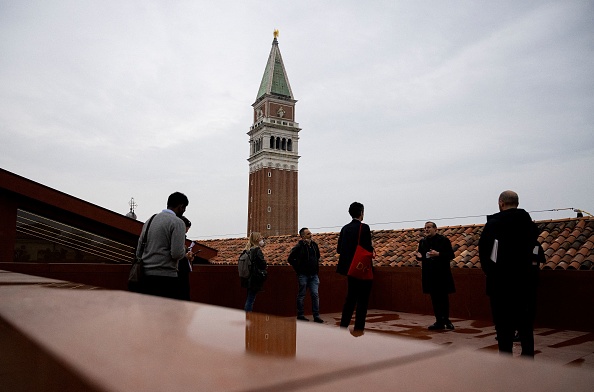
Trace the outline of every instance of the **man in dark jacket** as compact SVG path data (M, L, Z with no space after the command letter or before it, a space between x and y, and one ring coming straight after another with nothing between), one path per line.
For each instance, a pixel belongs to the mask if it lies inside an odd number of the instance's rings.
M187 249L187 253L183 258L178 261L178 273L179 287L179 299L184 300L190 301L190 272L192 271L192 267L194 258L194 254L191 249ZM187 234L192 225L190 220L184 216L181 216L180 219L184 222Z
M307 228L302 228L299 232L301 239L296 246L293 247L288 258L288 262L294 269L297 274L299 289L297 297L297 320L309 321L304 315L304 300L306 295L307 289L309 289L312 302L312 310L314 322L323 323L323 321L319 316L319 295L318 291L319 285L319 279L318 275L320 254L318 246L312 239L311 231Z
M349 208L349 213L353 220L343 227L340 232L337 244L337 253L339 253L339 259L336 272L342 275L347 275L357 247L359 245L370 252L374 251L372 241L370 228L367 224L363 223L364 211L364 205L358 202L353 202ZM364 280L348 276L348 281L347 296L343 307L340 325L343 328L348 328L356 306L356 311L355 322L353 332L354 336L360 336L364 330L365 322L372 285L373 280Z
M537 276L534 264L538 267L539 250L538 243L538 228L526 211L518 208L519 198L514 191L503 191L500 196L498 202L500 212L488 217L479 241L479 253L481 265L486 276L487 293L490 297L493 317L497 333L498 346L501 353L512 353L514 333L518 329L522 350L522 356L534 357L534 346L533 325L535 309Z
M435 323L428 327L429 330L440 330L446 328L453 331L454 327L449 318L449 294L455 292L455 288L453 278L450 267L450 263L454 256L454 252L449 239L444 236L437 233L437 225L433 222L426 222L424 229L425 236L420 242L416 256L417 260L422 261L422 288L424 293L430 294L436 320Z

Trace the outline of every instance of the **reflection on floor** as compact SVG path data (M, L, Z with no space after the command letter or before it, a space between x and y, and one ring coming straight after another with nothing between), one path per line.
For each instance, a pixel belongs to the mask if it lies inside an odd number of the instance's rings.
M433 315L424 315L378 310L370 310L367 315L366 330L422 340L435 344L448 345L459 347L469 347L482 350L497 352L497 343L495 339L495 331L492 324L484 321L470 320L451 318L456 330L450 331L430 331L426 328L435 321ZM535 361L543 361L556 362L564 365L581 367L594 370L594 332L589 332L543 328L536 328L535 333ZM339 325L341 313L333 313L321 315L327 325ZM514 356L518 356L521 352L520 343L514 343Z

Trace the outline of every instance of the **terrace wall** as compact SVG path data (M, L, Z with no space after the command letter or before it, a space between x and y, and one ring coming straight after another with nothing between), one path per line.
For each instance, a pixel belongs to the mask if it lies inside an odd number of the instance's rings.
M594 271L541 270L538 298L537 325L545 327L590 331L594 331ZM421 293L421 269L412 267L377 267L370 302L370 308L421 314L432 314L429 296ZM97 264L78 264L0 263L0 269L85 284L109 289L126 290L129 265ZM243 308L246 292L240 286L236 266L204 265L195 265L191 275L192 301L239 309ZM457 291L450 296L451 318L491 320L488 298L485 294L485 283L482 271L475 269L452 269ZM269 278L262 293L258 294L255 306L256 311L283 316L294 316L297 287L295 274L290 266L271 266L269 270ZM341 311L346 292L346 279L334 272L334 267L320 267L320 296L322 313L337 313ZM311 307L308 295L306 301L306 313Z

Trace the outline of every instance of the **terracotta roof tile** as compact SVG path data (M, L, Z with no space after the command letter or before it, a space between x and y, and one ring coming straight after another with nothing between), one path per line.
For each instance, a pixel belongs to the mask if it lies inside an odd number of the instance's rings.
M574 261L569 264L568 269L575 270L576 270L580 269L581 265L579 262L575 261Z
M586 256L591 253L590 252L591 250L584 246L583 246L579 249L578 254L581 255Z
M570 255L566 253L562 258L561 261L562 262L568 265L573 261L573 259Z
M562 261L554 268L557 269L567 269L568 265L566 262Z
M574 257L573 262L576 262L581 265L586 259L581 253L579 253Z
M561 260L561 256L559 254L555 254L548 260L555 265L557 265Z
M555 251L559 248L561 244L560 243L558 240L556 240L549 244L551 245L548 247L554 251Z
M548 260L542 268L553 269L571 269L590 270L594 268L594 218L586 217L535 222L541 231L539 238ZM398 267L403 266L420 266L413 254L417 248L422 232L420 228L387 230L373 230L372 234L377 257L376 264L380 266ZM455 258L452 264L452 268L481 268L478 256L478 241L484 225L466 225L464 226L443 226L437 231L449 238L455 251ZM242 238L197 241L209 247L218 250L218 255L209 261L214 264L235 264L247 240ZM286 265L286 260L291 249L300 238L296 235L289 236L268 237L264 252L269 265ZM336 250L338 233L314 233L313 238L318 244L321 254L321 264L325 266L335 266L338 260Z

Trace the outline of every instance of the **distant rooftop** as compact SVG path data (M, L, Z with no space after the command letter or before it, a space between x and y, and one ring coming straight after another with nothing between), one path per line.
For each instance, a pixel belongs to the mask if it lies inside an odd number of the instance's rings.
M594 270L594 218L584 217L541 221L536 221L540 232L539 241L544 249L547 260L542 269L587 270ZM401 267L406 266L420 266L412 254L417 250L418 242L423 233L421 229L402 229L400 230L372 230L372 237L377 256L375 260L377 266ZM481 268L478 253L478 241L484 225L446 226L439 228L439 233L449 238L455 251L455 257L452 263L452 268ZM217 256L209 261L215 264L235 264L241 251L246 242L245 238L206 240L200 242L219 251ZM264 253L269 264L274 265L284 265L291 249L299 239L298 234L289 236L276 236L267 238ZM337 247L338 232L332 233L314 233L314 240L318 243L321 254L321 264L327 266L335 266L338 260Z

